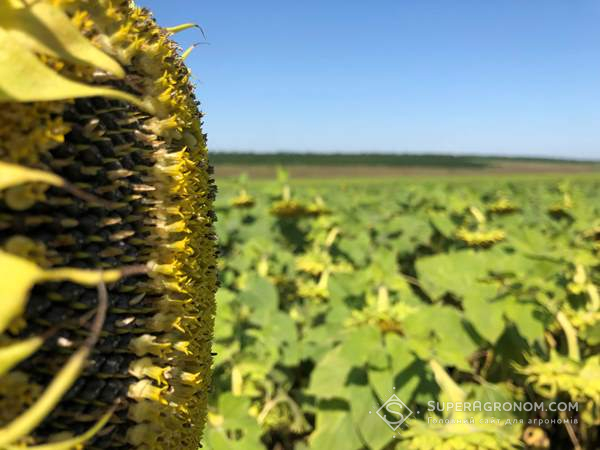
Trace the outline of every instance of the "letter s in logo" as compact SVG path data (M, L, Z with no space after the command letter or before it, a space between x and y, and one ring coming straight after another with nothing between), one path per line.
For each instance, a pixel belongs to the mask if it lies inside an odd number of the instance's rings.
M394 393L375 413L394 431L398 429L412 414L412 412Z
M384 414L383 417L388 423L393 425L397 424L401 424L405 419L401 411L405 408L401 402L393 400L385 404L385 410L389 413L391 417L388 417L388 414Z

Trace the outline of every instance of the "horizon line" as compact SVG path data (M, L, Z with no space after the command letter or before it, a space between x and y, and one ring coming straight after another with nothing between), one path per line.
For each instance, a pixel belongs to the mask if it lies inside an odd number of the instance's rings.
M371 150L350 151L336 150L293 150L279 149L275 150L269 149L256 150L240 149L211 149L209 145L209 152L215 154L240 154L263 155L300 155L323 156L407 156L444 157L502 159L522 159L539 160L568 161L600 163L600 155L596 158L571 156L573 157L564 157L553 155L517 154L475 153L442 152L436 151L393 151Z

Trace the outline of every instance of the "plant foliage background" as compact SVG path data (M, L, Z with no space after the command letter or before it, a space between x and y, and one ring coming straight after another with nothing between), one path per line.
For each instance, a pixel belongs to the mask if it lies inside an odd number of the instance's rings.
M527 177L483 178L410 182L365 180L290 182L282 171L277 182L221 182L217 224L221 250L221 278L215 339L216 365L211 409L204 442L207 449L278 449L505 448L597 448L600 398L600 311L598 257L600 246L600 181L595 175L572 178ZM485 413L503 421L483 426L426 425L426 403L452 398L453 387L471 401L579 401L579 412ZM416 413L395 435L374 413L393 391ZM566 418L579 423L566 425L557 422ZM436 375L432 363L444 368ZM443 382L445 372L454 382ZM533 419L546 420L540 427Z

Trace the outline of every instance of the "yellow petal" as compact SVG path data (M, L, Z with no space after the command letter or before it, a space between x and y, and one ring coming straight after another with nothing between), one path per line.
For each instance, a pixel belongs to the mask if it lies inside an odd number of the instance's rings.
M194 23L186 23L179 25L165 28L166 31L172 34L175 34L182 31L193 28L198 28L206 39L203 29L198 25Z
M45 340L40 337L34 337L28 339L16 342L1 348L0 349L0 377L6 373L19 363L31 355L39 349Z
M4 280L0 285L0 297L2 300L2 307L0 310L0 333L3 332L12 320L20 316L23 312L25 307L28 294L32 287L43 276L43 270L34 264L22 258L0 251L0 272Z
M99 271L68 268L63 268L44 270L28 260L5 252L0 250L0 273L5 281L0 284L0 299L2 299L2 307L0 311L0 333L4 331L11 321L22 315L26 305L29 292L36 283L43 281L69 281L88 286L93 286L103 282L110 283L116 281L128 272L124 270L117 270Z
M33 54L12 40L9 34L0 28L0 102L24 102L60 100L85 97L102 96L121 100L132 103L142 109L147 109L145 104L132 95L113 89L104 87L87 85L67 78L59 74L44 64Z
M41 280L46 281L60 281L67 280L79 284L87 286L94 286L101 282L112 283L120 279L122 275L121 270L110 270L104 271L86 270L71 268L59 268L43 272Z
M33 169L14 164L7 163L0 161L0 190L28 183L37 182L43 183L55 186L64 186L64 180L60 177L51 173Z
M17 8L5 3L0 5L0 25L13 39L33 52L50 55L72 63L85 64L105 70L121 78L126 74L118 62L88 41L72 23L66 14L58 8L45 2L38 2L33 5Z
M56 406L64 395L77 379L84 367L90 353L97 341L103 326L106 315L108 300L105 286L101 281L98 288L99 296L99 305L90 336L86 340L82 346L72 355L64 366L56 375L48 387L30 408L0 429L0 448L5 448L14 444L35 429Z
M114 412L114 408L102 416L102 417L95 425L83 434L79 436L59 442L26 447L29 450L69 450L82 448L81 446L99 432L106 424ZM8 446L6 450L23 450L23 446Z
M181 56L182 60L186 60L195 48L199 45L201 45L198 43L196 43L192 45L186 50L185 50Z

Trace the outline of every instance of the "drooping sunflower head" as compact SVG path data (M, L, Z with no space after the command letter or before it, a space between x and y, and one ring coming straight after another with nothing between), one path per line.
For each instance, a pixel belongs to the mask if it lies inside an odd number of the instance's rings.
M482 247L487 248L499 242L503 241L506 237L506 233L502 230L497 229L495 230L483 230L481 229L473 231L463 227L460 227L456 233L456 237L470 247Z

